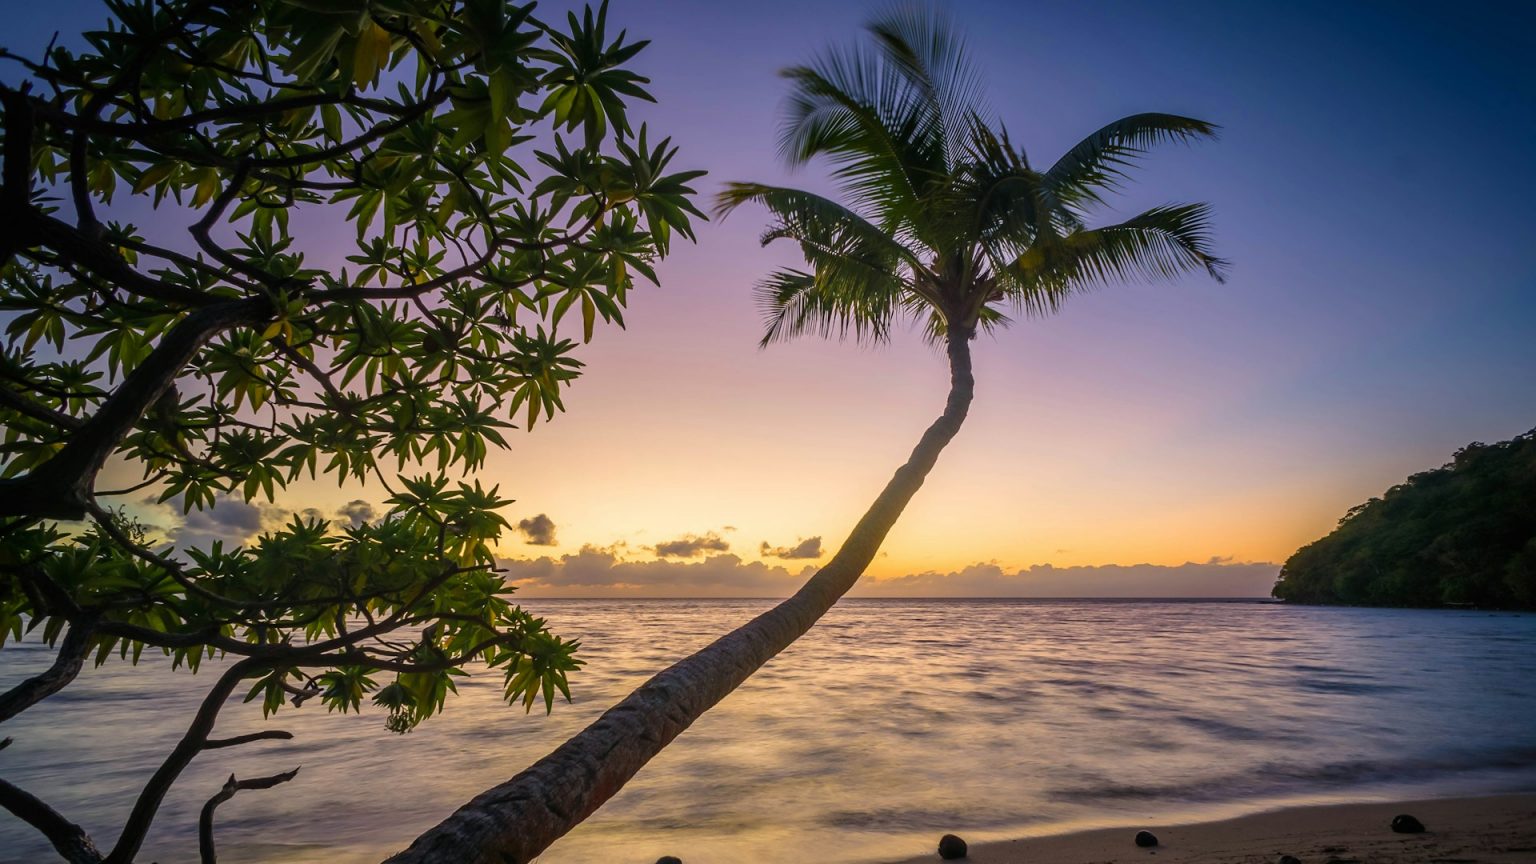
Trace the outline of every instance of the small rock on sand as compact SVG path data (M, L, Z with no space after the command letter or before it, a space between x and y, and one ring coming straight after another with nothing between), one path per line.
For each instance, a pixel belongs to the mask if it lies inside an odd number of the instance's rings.
M1155 847L1159 845L1158 839L1155 835L1148 831L1138 831L1134 838L1135 845L1139 847L1146 848Z
M1426 832L1425 826L1416 818L1407 814L1395 816L1391 823L1391 830L1397 833L1413 834Z
M664 856L656 860L656 864L682 864L681 860L675 856Z
M961 859L967 856L967 845L964 840L954 834L946 834L941 837L938 846L938 853L942 859L947 860Z
M1294 856L1290 855L1283 855L1278 859L1277 864L1301 864L1300 860Z

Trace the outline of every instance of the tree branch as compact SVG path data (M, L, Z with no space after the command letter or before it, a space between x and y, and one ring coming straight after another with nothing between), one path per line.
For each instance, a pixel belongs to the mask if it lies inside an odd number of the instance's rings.
M24 84L20 91L0 85L0 104L4 109L6 131L3 151L4 163L0 173L0 214L4 214L9 225L6 230L0 232L0 268L9 263L16 253L28 244L20 223L22 214L30 207L31 169L31 157L34 132L34 113Z
M0 516L23 516L76 520L86 516L96 476L109 456L197 353L215 334L238 325L257 323L272 314L272 303L263 296L212 305L193 311L170 329L144 361L132 370L89 420L85 421L55 455L24 476L0 480Z
M300 769L296 768L291 771L271 776L238 781L232 773L220 791L207 801L200 812L198 827L199 831L199 851L202 864L216 864L216 854L213 837L213 820L214 812L219 805L233 797L238 791L264 789L270 788L293 779Z
M285 730L267 730L223 739L210 739L204 742L201 749L208 750L225 748L263 740L290 740L294 737L292 733Z
M136 801L117 843L105 860L107 864L130 864L137 855L164 796L185 768L204 747L220 711L238 683L265 666L264 660L247 659L235 663L224 672L205 697L197 713L182 738L151 778Z
M40 421L57 427L62 430L71 430L76 428L83 422L75 417L47 406L26 395L14 391L8 386L0 385L0 404Z
M0 778L0 804L19 819L34 827L45 836L64 859L71 864L101 864L102 857L83 829L31 794Z
M300 167L346 155L388 135L406 126L446 101L449 95L449 88L442 87L421 100L399 112L394 119L375 125L365 132L349 140L310 152L275 158L255 158L250 161L251 167L266 168Z
M87 136L82 132L77 131L72 137L69 161L69 184L76 213L77 228L93 237L100 228L95 212L89 183L88 168Z
M22 682L0 696L0 722L4 722L65 687L78 675L90 650L92 637L95 633L94 620L91 616L83 616L72 621L53 663L49 669Z
M609 207L605 204L580 226L557 237L544 240L528 242L493 234L484 252L476 259L419 284L370 288L359 286L335 288L317 292L317 296L327 300L411 299L421 297L473 275L491 263L499 252L508 248L523 251L549 251L565 247L579 246L582 237L599 224Z
M243 159L236 163L234 170L225 187L211 203L208 209L199 220L190 227L189 231L203 251L232 270L261 284L275 287L281 280L253 265L227 250L211 238L211 229L242 191L251 169L249 161Z
M60 220L29 208L16 215L13 229L31 238L36 245L44 246L116 287L148 299L192 307L205 307L218 302L220 298L144 275L132 267L114 250L99 240Z
M40 100L35 100L36 113L49 123L67 129L140 141L169 133L184 132L205 124L237 123L294 110L330 105L344 105L396 116L403 113L401 108L387 101L362 97L350 92L340 94L318 93L285 99L228 104L171 118L142 120L127 123L100 119L94 115L76 114L50 105ZM210 63L201 64L227 72L233 71ZM292 83L286 82L279 86L290 87Z

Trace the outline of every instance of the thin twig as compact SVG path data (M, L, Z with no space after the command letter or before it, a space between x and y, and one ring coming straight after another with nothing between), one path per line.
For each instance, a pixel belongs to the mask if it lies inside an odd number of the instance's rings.
M202 745L202 749L207 750L218 749L240 745L257 741L272 740L290 740L294 737L292 733L285 730L265 730L259 732L246 734L222 739L209 739Z

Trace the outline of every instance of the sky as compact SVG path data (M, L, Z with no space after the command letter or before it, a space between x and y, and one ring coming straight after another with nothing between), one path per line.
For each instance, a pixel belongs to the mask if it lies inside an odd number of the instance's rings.
M976 401L967 423L896 526L860 591L869 594L1052 596L1263 595L1293 550L1327 532L1347 509L1475 440L1503 440L1536 427L1536 161L1529 156L1536 129L1536 5L1522 4L1110 2L951 0L986 80L992 113L1036 161L1046 162L1109 120L1147 110L1193 115L1221 125L1220 140L1155 151L1104 221L1174 200L1212 203L1216 252L1234 263L1226 285L1200 279L1109 287L976 343ZM943 358L908 331L881 348L808 340L761 349L752 285L775 266L798 264L793 248L758 245L765 214L749 208L705 226L660 266L661 285L633 293L625 330L604 329L580 355L588 369L566 398L568 413L517 438L479 474L518 500L506 515L521 527L501 547L511 574L530 595L779 596L830 555L942 406L947 382ZM674 166L708 169L699 187L706 201L725 181L754 180L829 189L819 170L788 171L775 152L784 86L776 71L854 38L879 3L826 1L614 0L610 20L653 42L634 62L659 101L634 114L683 148ZM35 46L100 19L96 3L62 0L7 6L6 47ZM186 538L247 537L299 503L281 499L275 507L225 506L172 529ZM302 490L302 506L357 519L380 489L320 487Z

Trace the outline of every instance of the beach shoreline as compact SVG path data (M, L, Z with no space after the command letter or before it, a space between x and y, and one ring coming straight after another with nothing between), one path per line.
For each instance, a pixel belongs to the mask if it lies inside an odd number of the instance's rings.
M1292 806L1228 819L1182 824L1137 824L971 844L964 860L978 864L1125 864L1274 864L1287 854L1306 864L1529 864L1536 861L1536 793L1400 801ZM1420 834L1396 834L1389 826L1398 814L1412 814L1428 829ZM942 860L933 848L925 853L887 862L891 864L921 864ZM1140 830L1152 831L1159 841L1155 848L1137 848L1133 839Z

